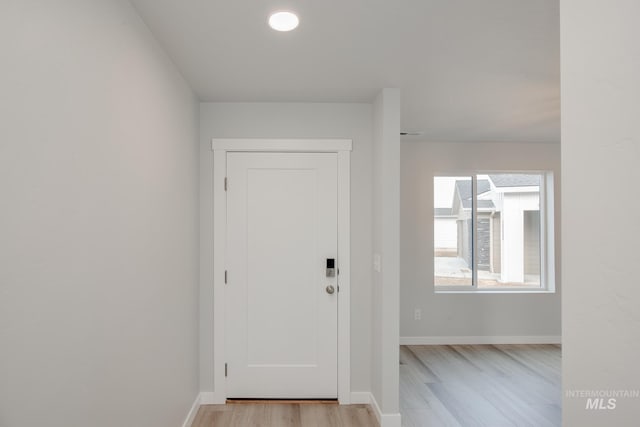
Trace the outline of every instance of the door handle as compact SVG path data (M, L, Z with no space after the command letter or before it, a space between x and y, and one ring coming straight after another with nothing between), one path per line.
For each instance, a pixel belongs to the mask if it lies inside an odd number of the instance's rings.
M329 294L333 294L335 291L335 290L334 286L330 285L329 284L326 288L326 292Z

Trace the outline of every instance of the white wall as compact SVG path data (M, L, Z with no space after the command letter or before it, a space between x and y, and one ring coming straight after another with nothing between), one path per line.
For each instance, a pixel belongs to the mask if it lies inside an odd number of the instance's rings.
M0 73L0 401L0 427L50 427L180 426L197 395L198 188L197 103L188 87L154 41L128 2L75 0L57 1L15 0L0 3L0 48L2 65Z
M373 168L373 225L372 229L373 241L373 254L380 257L380 270L374 272L373 279L372 308L372 392L385 417L381 421L382 427L400 425L399 404L399 319L400 251L400 94L398 89L383 89L374 101Z
M563 237L563 387L565 391L586 390L640 390L640 372L638 368L640 313L640 293L638 263L640 234L638 186L640 179L640 51L638 18L640 14L640 3L636 0L616 0L605 2L590 0L561 0L562 99ZM640 417L640 398L618 398L615 410L586 410L586 397L568 397L565 393L563 403L563 426L636 426ZM606 208L594 209L595 204Z
M201 184L201 238L200 245L201 253L200 290L201 294L200 319L201 346L200 355L200 386L202 391L213 392L213 255L212 206L213 154L211 150L211 138L239 138L243 137L256 138L353 138L353 151L351 155L351 383L352 391L370 391L371 307L371 271L370 256L371 252L372 156L372 108L370 104L290 103L202 103L201 108L200 180Z
M557 294L483 294L479 295L461 294L433 294L433 177L439 173L461 173L471 170L548 170L554 171L555 183L555 224L560 225L560 144L492 143L448 143L402 142L401 219L401 297L400 328L402 337L493 336L560 336L561 324L560 319L560 251L559 226L556 226L556 280ZM422 309L421 320L414 320L414 309Z

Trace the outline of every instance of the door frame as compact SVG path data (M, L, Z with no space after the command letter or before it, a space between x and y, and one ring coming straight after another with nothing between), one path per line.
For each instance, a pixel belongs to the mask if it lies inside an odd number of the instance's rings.
M226 259L226 218L227 208L225 184L227 173L227 152L323 153L337 153L338 187L337 191L338 257L338 332L337 354L338 362L338 400L340 404L351 404L350 369L350 157L352 149L352 139L257 139L235 138L212 138L213 164L213 261L214 277L213 282L214 314L213 318L214 398L212 403L226 403L225 358L225 281Z

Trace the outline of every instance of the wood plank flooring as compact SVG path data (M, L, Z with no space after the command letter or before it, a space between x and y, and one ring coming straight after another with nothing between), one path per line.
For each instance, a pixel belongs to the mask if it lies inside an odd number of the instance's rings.
M372 411L368 405L339 405L335 403L253 403L229 403L225 405L205 405L201 406L191 427L346 427L377 427L378 423Z
M403 427L474 427L478 426L495 427L552 427L561 426L560 347L555 345L457 345L453 346L401 346L400 351L400 409ZM376 419L369 405L351 405L343 406L333 403L281 402L243 402L224 405L203 405L199 410L192 427L378 427Z
M445 427L468 427L483 426L492 427L513 426L552 427L561 425L561 350L557 345L455 345L451 346L402 346L400 350L400 409L403 427L425 427L430 426Z

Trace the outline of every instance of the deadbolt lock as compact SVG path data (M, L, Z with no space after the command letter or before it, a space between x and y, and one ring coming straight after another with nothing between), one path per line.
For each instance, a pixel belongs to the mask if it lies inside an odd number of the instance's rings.
M327 258L326 261L326 277L335 277L335 271L336 273L335 266L335 259L331 258Z

